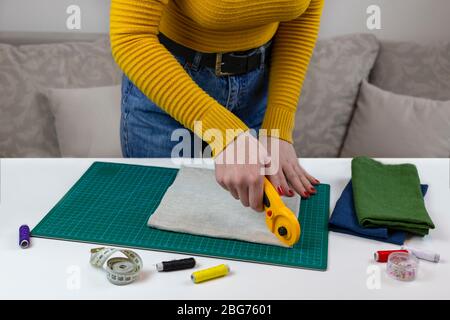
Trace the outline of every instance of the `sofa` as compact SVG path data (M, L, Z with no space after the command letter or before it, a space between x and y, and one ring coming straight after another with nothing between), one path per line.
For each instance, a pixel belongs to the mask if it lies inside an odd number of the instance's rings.
M361 155L376 157L450 157L450 42L425 45L411 42L383 41L370 34L351 34L318 41L304 84L296 116L294 144L300 157L350 157ZM107 34L92 40L22 44L0 43L0 157L121 157L119 129L121 91L120 86L122 74L112 58Z

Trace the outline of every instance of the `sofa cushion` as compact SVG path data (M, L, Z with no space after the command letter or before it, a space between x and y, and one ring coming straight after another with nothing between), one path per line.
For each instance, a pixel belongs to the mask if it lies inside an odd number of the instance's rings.
M382 41L381 44L380 53L373 70L370 82L382 89L400 94L443 101L450 100L450 42L431 45L425 45L407 42Z
M0 101L0 155L4 157L56 157L60 156L52 117L47 104L38 98L37 92L45 88L80 88L115 85L121 82L121 72L116 65L111 55L108 37L104 36L95 41L89 42L57 43L51 44L12 46L0 43L0 95L9 97Z
M120 143L121 89L120 85L115 86L74 89L49 89L42 93L48 101L55 120L55 125L58 142L62 157L108 157L113 158L122 156Z
M24 70L30 77L33 81L43 87L62 88L81 88L116 85L121 83L121 72L114 61L112 57L108 36L102 36L98 40L89 42L74 42L50 44L30 45L17 46L18 60Z
M17 49L9 45L0 44L0 153L0 157L21 157L25 156L40 157L59 156L59 151L57 145L56 138L51 115L45 107L38 102L36 94L37 88L23 69L18 60L17 55Z
M374 157L421 158L425 157L436 158L440 157L445 158L450 156L450 101L445 102L395 94L378 88L364 81L356 108L342 152L341 157L369 156Z
M378 53L379 45L378 41L374 35L366 34L355 34L318 41L309 68L303 87L296 116L296 126L294 132L294 145L299 157L337 157L340 152L354 108L361 82L368 77Z

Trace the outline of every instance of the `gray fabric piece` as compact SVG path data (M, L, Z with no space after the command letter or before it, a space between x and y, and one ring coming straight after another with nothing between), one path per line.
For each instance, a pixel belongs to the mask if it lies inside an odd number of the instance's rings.
M209 169L186 167L181 167L173 184L168 189L156 211L152 214L148 222L149 227L178 232L222 238L234 239L252 242L286 247L267 229L264 213L256 212L249 208L244 207L239 200L236 200L216 182L214 171ZM291 198L283 197L285 204L298 216L300 205L300 197L297 195Z

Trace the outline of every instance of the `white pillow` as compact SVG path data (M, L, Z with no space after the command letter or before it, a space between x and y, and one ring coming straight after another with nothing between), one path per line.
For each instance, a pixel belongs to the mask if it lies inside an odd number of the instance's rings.
M450 157L450 101L444 102L396 94L380 89L366 82L363 82L354 115L342 150L341 157L352 157L363 155L372 157L445 158Z
M51 111L54 114L56 133L62 157L122 157L121 146L120 147L121 85L116 86L75 89L49 89L44 93L48 98Z

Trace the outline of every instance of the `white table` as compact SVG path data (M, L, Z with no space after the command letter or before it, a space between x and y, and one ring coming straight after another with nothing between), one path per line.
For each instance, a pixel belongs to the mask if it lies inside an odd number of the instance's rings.
M90 249L96 245L32 238L32 248L24 250L18 247L18 227L25 223L33 228L95 160L89 159L3 159L1 163L0 248L0 272L2 279L0 286L0 299L4 298L137 299L391 299L399 298L416 299L450 299L450 188L449 173L450 161L433 159L382 160L387 163L411 162L417 165L422 182L431 185L426 198L426 205L437 228L428 237L410 239L408 245L432 250L441 253L441 262L437 264L421 260L418 279L410 283L399 282L388 277L385 273L386 265L373 262L373 252L382 249L396 249L398 246L331 232L329 236L328 268L326 272L297 269L200 257L196 259L202 267L209 267L226 261L232 269L232 274L224 278L194 286L190 279L190 270L166 274L157 273L153 265L158 262L185 256L169 253L137 250L144 260L144 271L141 280L125 287L118 287L109 283L102 271L89 265ZM306 169L323 182L331 184L331 211L350 176L350 159L306 159L301 161ZM113 159L108 161L167 166L174 166L169 160L119 160Z

